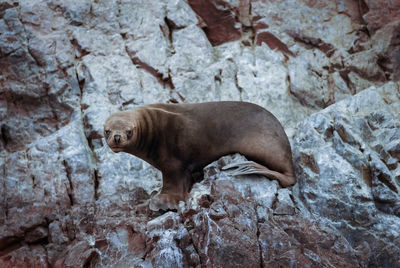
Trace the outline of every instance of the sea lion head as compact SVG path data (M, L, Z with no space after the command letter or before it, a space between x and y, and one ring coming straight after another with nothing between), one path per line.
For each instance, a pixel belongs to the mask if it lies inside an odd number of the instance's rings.
M125 112L117 113L110 116L106 121L104 127L104 136L108 145L113 152L127 152L133 146L134 146L137 139L137 127L134 121L129 113Z

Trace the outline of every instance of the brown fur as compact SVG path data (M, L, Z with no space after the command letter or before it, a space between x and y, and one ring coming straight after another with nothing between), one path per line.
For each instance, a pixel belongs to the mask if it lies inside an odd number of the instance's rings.
M176 208L178 201L184 200L193 183L191 173L200 172L208 164L227 154L239 153L260 164L255 166L257 173L276 179L285 187L293 185L296 181L293 170L292 159L290 144L282 126L276 118L269 112L261 107L254 104L243 102L209 102L194 104L155 104L144 106L133 110L112 114L106 122L104 129L107 143L114 152L125 152L137 156L146 161L161 171L163 175L163 187L161 193L153 198L151 202L151 209L157 209Z

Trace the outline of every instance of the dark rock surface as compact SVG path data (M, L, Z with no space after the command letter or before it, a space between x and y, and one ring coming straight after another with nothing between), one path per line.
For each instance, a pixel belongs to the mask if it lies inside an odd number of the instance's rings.
M0 267L400 267L400 94L399 1L307 1L156 0L62 1L0 0ZM225 164L242 159L239 155L227 156L209 165L204 171L204 180L194 186L188 200L175 212L157 213L149 211L147 202L161 186L160 172L132 155L112 153L102 138L103 124L110 113L154 102L197 102L214 100L239 100L257 103L274 113L284 126L292 145L298 183L293 188L283 189L274 181L258 176L232 177L221 169Z

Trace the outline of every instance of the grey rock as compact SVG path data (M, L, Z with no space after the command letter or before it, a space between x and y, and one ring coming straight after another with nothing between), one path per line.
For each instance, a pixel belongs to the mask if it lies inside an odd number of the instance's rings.
M57 221L53 221L53 222L49 224L49 238L50 242L60 245L61 244L69 242L68 237L67 237L62 229L61 223Z
M175 0L173 1L168 1L167 4L167 17L173 24L172 26L175 28L181 28L186 27L192 24L198 24L198 20L195 13L185 1L181 0Z
M295 162L300 163L297 167L298 175L302 179L297 186L300 191L300 197L311 211L321 217L329 219L345 236L353 247L357 247L365 237L372 253L381 250L377 245L387 245L389 249L380 252L386 256L391 250L395 250L400 246L393 242L388 232L398 233L400 230L394 226L390 227L390 231L383 231L381 223L385 222L390 225L398 216L399 197L398 193L399 185L394 179L399 171L388 168L382 153L387 139L397 139L396 133L399 127L398 117L394 115L390 104L384 101L387 91L383 88L369 88L352 97L344 100L320 112L315 114L299 126L299 131L294 140L295 156ZM373 254L368 261L368 265L376 265L382 261ZM391 93L393 98L398 97L398 89L393 83ZM390 262L394 264L398 261L393 255ZM374 232L374 237L369 235Z
M295 207L292 200L291 193L288 189L281 189L278 191L276 203L274 211L274 214L279 215L294 215L295 213Z

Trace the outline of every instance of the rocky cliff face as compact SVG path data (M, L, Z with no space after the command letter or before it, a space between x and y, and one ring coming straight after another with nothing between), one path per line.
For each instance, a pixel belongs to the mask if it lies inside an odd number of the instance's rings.
M0 0L0 267L102 267L106 266L159 267L400 267L400 83L400 2L385 0L288 1L208 0L139 1L121 0L97 1L58 1ZM111 153L102 136L103 123L110 113L154 102L198 102L211 100L240 100L254 102L273 112L283 124L292 144L298 182L294 187L282 190L276 182L257 176L231 177L220 168L242 156L237 155L224 157L205 168L203 181L194 186L186 203L181 203L179 211L162 214L149 211L146 201L161 187L160 172L131 155Z

